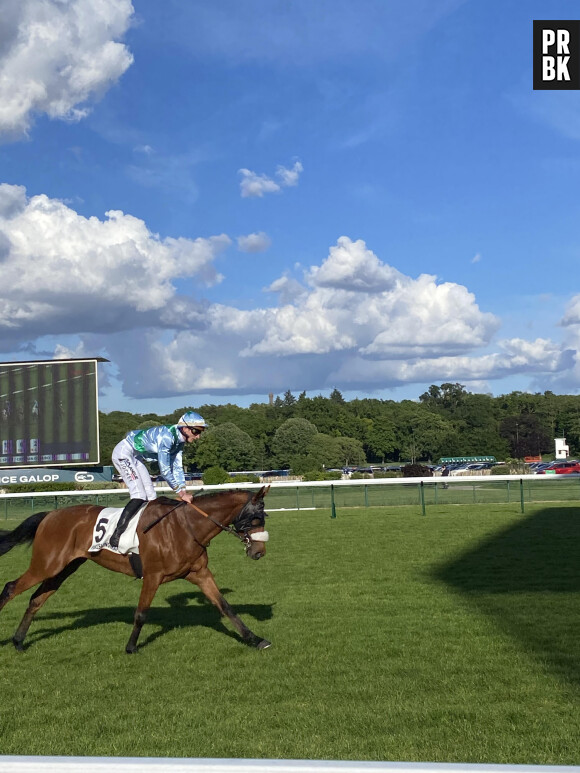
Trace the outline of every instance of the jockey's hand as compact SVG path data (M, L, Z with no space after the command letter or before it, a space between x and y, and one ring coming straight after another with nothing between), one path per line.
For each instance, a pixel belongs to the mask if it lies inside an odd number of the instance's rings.
M178 496L181 500L191 504L193 500L193 495L184 489L179 492L178 491Z

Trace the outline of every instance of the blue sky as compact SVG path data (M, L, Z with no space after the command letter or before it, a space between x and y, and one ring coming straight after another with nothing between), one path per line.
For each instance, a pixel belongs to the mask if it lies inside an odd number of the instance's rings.
M578 393L580 371L579 194L580 92L532 90L532 20L574 18L575 3L509 0L189 0L4 0L0 48L0 355L3 361L71 356L104 356L112 363L101 368L101 409L162 413L181 406L230 401L245 405L288 390L318 394L338 387L346 397L416 398L431 384L457 380L470 390L501 394L515 390Z

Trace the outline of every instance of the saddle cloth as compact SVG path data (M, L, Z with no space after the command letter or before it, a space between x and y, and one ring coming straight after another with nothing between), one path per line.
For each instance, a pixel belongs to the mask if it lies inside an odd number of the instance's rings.
M119 548L115 548L110 545L109 541L115 529L124 508L104 508L97 517L93 532L93 540L88 552L97 552L103 549L107 549L113 552L121 554L139 553L139 544L136 531L139 519L148 502L146 502L133 516L119 540Z

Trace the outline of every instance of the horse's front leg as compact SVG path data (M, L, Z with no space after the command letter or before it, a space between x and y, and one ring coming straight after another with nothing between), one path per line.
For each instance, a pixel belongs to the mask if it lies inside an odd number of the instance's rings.
M145 621L147 612L151 604L157 590L161 582L161 577L156 575L150 576L145 575L140 595L134 618L134 626L130 637L126 646L126 654L134 654L137 650L137 641L142 628Z
M243 622L237 615L221 593L210 570L206 567L198 571L189 573L185 579L198 586L204 594L218 609L223 616L227 616L246 643L259 649L264 649L271 646L271 642L261 638L254 634Z

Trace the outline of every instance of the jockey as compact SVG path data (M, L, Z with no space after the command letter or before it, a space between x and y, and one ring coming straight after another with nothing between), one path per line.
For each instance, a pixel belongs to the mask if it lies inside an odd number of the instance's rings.
M125 507L110 541L111 547L118 547L119 539L131 518L145 501L157 499L148 469L143 461L158 461L161 475L181 500L191 503L193 497L186 490L182 459L184 444L196 441L208 425L199 413L191 411L184 414L175 425L163 426L155 426L148 429L131 431L115 447L112 454L113 463L129 490L131 499Z

